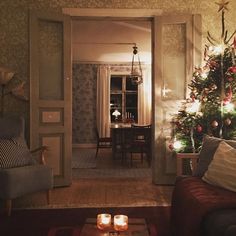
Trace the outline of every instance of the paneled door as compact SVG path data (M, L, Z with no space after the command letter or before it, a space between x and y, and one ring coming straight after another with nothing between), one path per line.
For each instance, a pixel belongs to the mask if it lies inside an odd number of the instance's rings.
M70 17L59 14L55 14L44 12L32 11L30 14L30 144L31 148L35 148L44 145L48 147L45 156L46 163L53 168L55 186L66 186L71 184L71 166L72 144L72 104L71 53L71 22Z
M153 97L153 119L154 123L153 128L153 181L157 184L173 184L176 176L176 159L169 147L172 129L170 120L177 113L182 101L185 99L188 92L187 84L191 80L194 66L200 65L201 61L201 19L200 15L178 15L174 16L158 16L153 19Z

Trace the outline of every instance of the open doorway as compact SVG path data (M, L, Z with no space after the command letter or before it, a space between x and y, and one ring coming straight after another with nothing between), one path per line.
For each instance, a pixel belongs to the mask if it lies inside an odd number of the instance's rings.
M129 103L136 104L136 110L139 110L139 114L135 113L135 123L139 123L146 124L151 122L151 28L151 21L147 20L101 20L81 20L74 19L72 22L72 50L73 68L72 72L73 84L73 96L72 129L73 151L72 166L76 170L78 167L80 174L90 174L93 172L106 175L111 172L114 177L114 171L118 170L119 175L122 175L121 170L130 171L130 175L135 171L137 177L137 170L143 171L143 175L151 177L151 168L145 159L143 163L137 158L131 168L128 163L123 163L119 158L115 160L112 156L112 149L103 149L99 150L98 157L95 159L96 145L96 137L97 121L101 119L98 114L97 107L99 90L105 89L98 85L98 73L101 68L107 72L109 71L107 78L109 81L106 93L109 98L109 103L107 109L112 109L113 102L114 98L120 98L119 103L128 110L122 110L123 116L121 115L119 122L129 125L131 121L125 118L131 118L132 114L126 105L129 97L133 97ZM126 80L130 74L133 47L135 43L137 45L143 72L143 84L138 86L136 91L130 91L126 89ZM105 135L111 136L110 131L110 127L115 121L112 116L112 112L109 112L110 115L102 119L105 123ZM112 92L112 89L119 84L124 84L120 88ZM136 103L131 101L136 98ZM83 158L81 164L79 158ZM133 95L137 93L136 97Z

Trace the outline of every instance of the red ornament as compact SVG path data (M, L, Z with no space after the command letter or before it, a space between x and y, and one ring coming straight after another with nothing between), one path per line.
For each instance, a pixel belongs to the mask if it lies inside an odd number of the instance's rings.
M218 127L219 124L218 123L215 119L213 122L212 120L211 126L214 128Z
M225 105L231 102L232 96L233 96L231 87L230 85L226 94L226 98L223 99L223 104Z
M227 70L231 73L235 74L236 72L236 66L233 66L231 67Z
M170 143L169 146L168 146L171 151L175 150L174 149L173 143Z
M229 77L227 78L229 82L231 82L235 79L233 77Z
M198 124L196 127L197 132L200 133L201 133L203 129L201 125Z

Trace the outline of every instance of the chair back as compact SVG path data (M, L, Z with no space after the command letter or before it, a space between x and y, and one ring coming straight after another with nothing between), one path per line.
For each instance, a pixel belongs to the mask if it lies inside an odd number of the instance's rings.
M131 125L132 131L133 141L139 141L144 143L148 145L150 144L151 138L151 125L137 125L133 124Z
M5 139L13 138L17 137L21 137L24 138L25 129L24 128L24 119L21 117L16 117L13 116L9 117L1 117L0 120L0 138Z

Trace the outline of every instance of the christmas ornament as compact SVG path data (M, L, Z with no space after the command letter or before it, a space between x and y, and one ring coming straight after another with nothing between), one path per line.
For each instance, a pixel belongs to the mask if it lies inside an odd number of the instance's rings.
M196 128L197 132L201 133L203 129L202 126L198 124Z
M226 94L226 96L223 100L223 104L226 105L230 103L232 98L232 94L233 96L231 87L230 85Z
M174 147L173 143L170 143L169 146L168 146L171 151L175 150L174 149Z
M226 79L230 82L231 82L235 79L233 77L229 77Z
M236 74L236 66L233 66L229 68L228 71L230 73Z
M232 123L231 119L227 118L224 123L225 123L226 126L228 126Z
M215 119L213 122L212 120L211 126L214 128L218 127L219 124L218 123Z
M219 7L218 12L226 10L228 10L227 6L229 3L229 1L226 2L225 0L221 0L221 2L217 3L216 3Z

